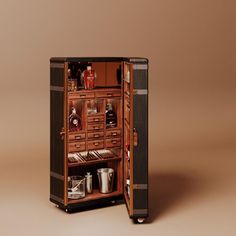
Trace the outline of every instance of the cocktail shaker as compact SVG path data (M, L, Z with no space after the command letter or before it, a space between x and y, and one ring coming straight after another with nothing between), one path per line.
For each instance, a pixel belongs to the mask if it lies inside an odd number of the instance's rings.
M91 176L90 172L87 172L86 176L85 174L86 182L86 189L87 193L92 193L92 174Z

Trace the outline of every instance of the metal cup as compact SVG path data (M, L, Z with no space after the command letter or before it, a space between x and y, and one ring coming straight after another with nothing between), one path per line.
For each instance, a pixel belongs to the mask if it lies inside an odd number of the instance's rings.
M114 174L114 169L110 168L101 168L97 170L98 177L99 183L99 191L102 193L109 193L113 191Z

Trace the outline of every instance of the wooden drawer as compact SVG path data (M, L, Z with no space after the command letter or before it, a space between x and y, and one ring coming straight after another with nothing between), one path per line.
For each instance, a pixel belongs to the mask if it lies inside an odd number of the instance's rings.
M106 131L106 137L114 138L119 137L120 137L121 132L120 129L115 129L117 130L112 130Z
M70 141L77 141L85 139L85 133L72 133L74 134L69 134L69 138L68 136L69 140Z
M96 140L92 141L88 141L88 148L87 146L88 150L99 149L103 149L104 147L104 141L102 140Z
M85 146L85 142L72 142L68 144L69 153L70 152L84 151L86 147Z
M94 98L94 92L92 91L79 91L75 92L69 92L69 96L68 94L69 99L74 99L89 98Z
M102 123L98 124L100 123L96 124L88 124L88 130L91 131L95 131L99 130L104 129L104 124Z
M120 138L114 138L110 139L106 139L106 147L108 148L117 147L121 145L121 141Z
M103 115L101 116L88 116L87 121L88 119L88 123L95 123L100 122L104 122L104 116Z
M88 139L95 139L96 137L96 139L104 137L104 132L102 131L98 132L94 132L88 133Z
M102 97L120 97L121 95L121 91L119 90L112 90L108 91L99 91L95 92L95 96L99 98Z

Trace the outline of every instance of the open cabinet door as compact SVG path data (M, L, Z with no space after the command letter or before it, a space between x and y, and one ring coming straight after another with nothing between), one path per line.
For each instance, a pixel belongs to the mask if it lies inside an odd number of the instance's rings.
M50 200L59 206L64 207L67 201L66 194L67 194L65 185L67 177L66 158L66 134L65 136L66 131L67 121L66 117L67 111L66 99L67 89L67 73L67 63L54 61L52 57L50 65Z
M148 63L147 59L137 58L129 58L128 62L124 62L123 66L124 108L124 196L128 210L129 216L141 224L148 216L148 84L147 77Z

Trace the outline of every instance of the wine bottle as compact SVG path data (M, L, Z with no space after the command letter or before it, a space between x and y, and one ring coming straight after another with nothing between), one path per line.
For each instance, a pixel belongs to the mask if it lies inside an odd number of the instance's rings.
M81 120L74 107L72 107L72 112L69 117L69 130L72 131L76 131L81 130Z

